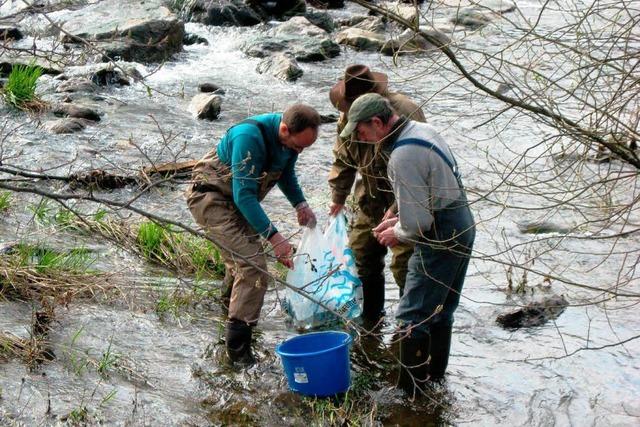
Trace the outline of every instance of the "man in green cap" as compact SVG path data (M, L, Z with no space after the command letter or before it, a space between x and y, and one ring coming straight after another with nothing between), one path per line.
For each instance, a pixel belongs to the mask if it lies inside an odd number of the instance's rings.
M344 77L330 89L330 101L341 112L337 127L338 136L334 146L334 160L328 179L332 194L332 201L329 214L333 216L342 210L355 182L354 194L358 207L358 211L349 233L349 245L354 253L358 273L363 285L363 318L371 322L377 322L384 313L385 290L384 261L388 249L376 240L371 231L393 207L394 201L392 189L388 184L386 159L377 155L373 146L358 144L349 137L345 138L339 136L346 123L346 114L354 100L366 93L377 93L387 98L398 113L418 121L425 121L423 110L405 95L389 91L388 86L388 78L386 74L370 70L366 65L356 64L346 67ZM401 294L403 289L407 270L407 263L413 250L412 245L403 243L391 248L393 254L390 267Z
M400 242L414 243L414 251L409 261L404 293L400 300L396 315L400 328L400 358L401 364L399 385L411 394L415 394L429 380L439 380L444 378L449 356L454 312L458 305L475 237L475 226L455 158L442 136L426 123L420 123L398 116L387 99L377 94L368 94L360 97L352 105L348 113L348 121L340 136L344 138L352 137L362 144L373 144L382 155L388 158L388 175L398 206L398 216L386 219L374 228L373 233L382 245L393 247Z

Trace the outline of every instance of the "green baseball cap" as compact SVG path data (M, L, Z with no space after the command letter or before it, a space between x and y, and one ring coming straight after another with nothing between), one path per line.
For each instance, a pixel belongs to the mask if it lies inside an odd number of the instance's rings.
M385 112L390 108L387 100L382 96L376 93L369 93L361 96L356 99L351 106L348 112L348 122L340 134L340 138L349 138L356 128L359 122L367 121L373 117Z

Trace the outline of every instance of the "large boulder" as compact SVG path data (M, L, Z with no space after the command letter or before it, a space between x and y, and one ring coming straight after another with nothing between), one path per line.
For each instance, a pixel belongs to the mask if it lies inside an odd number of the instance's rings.
M502 14L514 11L517 7L513 2L506 0L485 0L471 6L462 8L456 11L455 15L449 19L451 22L457 25L463 26L470 29L478 29L499 18Z
M219 26L252 26L262 22L261 16L257 13L242 0L222 0L214 2L209 0L196 0L185 3L181 11L181 15L186 20L190 22L198 22L206 25Z
M353 47L357 50L367 50L380 51L386 41L384 34L378 33L357 28L348 28L336 34L335 41L339 44L347 45Z
M418 23L418 9L412 5L407 5L396 2L386 1L379 3L379 6L394 14L399 16L408 21L414 25Z
M296 17L272 29L263 36L244 45L242 51L249 56L263 58L279 52L291 54L297 62L314 62L321 61L340 55L340 47L328 37L328 33L321 28L314 25L304 17Z
M298 64L293 56L293 55L285 53L278 53L264 59L257 66L256 71L261 74L268 73L281 80L288 81L295 81L303 75L303 71Z
M124 3L119 0L103 0L65 15L65 21L62 25L63 34L62 41L66 43L80 43L84 40L92 41L96 47L105 49L110 57L117 56L121 59L140 62L157 62L166 60L173 54L182 50L182 46L184 34L184 23L175 16L169 9L164 6L162 0L137 0Z
M396 38L396 36L386 41L381 50L382 53L386 55L393 55L415 53L437 50L437 46L429 42L419 34L414 33L411 29L407 29ZM444 33L433 28L421 28L422 31L428 35L434 38L442 44L449 44L451 41L449 37Z
M293 16L304 15L306 11L306 5L304 0L245 0L192 0L184 4L180 12L184 19L190 22L197 22L214 26L251 26L271 20L284 20Z

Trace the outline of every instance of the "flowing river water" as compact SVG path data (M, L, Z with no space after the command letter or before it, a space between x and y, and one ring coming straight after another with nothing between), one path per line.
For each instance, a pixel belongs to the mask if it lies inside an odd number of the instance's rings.
M640 417L639 341L607 347L637 334L640 327L634 300L618 299L594 306L595 292L552 281L553 292L564 295L571 304L557 319L536 327L505 331L494 319L524 301L506 294L507 268L489 258L506 246L524 245L536 236L520 233L518 222L538 219L537 202L515 192L509 195L512 205L527 206L531 209L511 209L483 198L501 179L496 158L506 163L538 144L547 130L526 117L503 114L481 127L487 116L503 107L496 100L474 93L467 83L455 78L443 58L429 54L399 57L396 67L390 57L344 48L340 56L323 62L303 64L304 76L293 84L254 72L259 60L240 53L241 44L261 33L265 28L220 28L187 23L187 31L207 38L209 45L191 45L158 70L139 65L149 86L160 91L150 97L142 84L109 88L95 104L106 114L100 123L74 135L53 135L32 123L17 129L3 146L5 155L14 154L21 165L39 164L43 169L72 162L74 170L112 166L133 170L148 158L154 161L195 159L205 154L230 125L248 115L281 110L293 101L311 104L323 114L335 113L327 94L348 64L363 63L389 74L391 88L422 102L429 122L444 134L456 153L478 222L478 239L455 324L452 352L446 385L433 391L428 399L412 402L392 387L392 375L375 363L384 345L360 339L352 353L355 378L373 378L369 395L376 408L370 425L638 425ZM282 288L269 290L256 336L258 365L246 370L231 369L221 362L223 313L214 301L205 301L174 316L160 317L147 302L162 295L162 287L189 286L189 280L174 279L106 241L53 231L53 227L35 223L27 206L38 201L34 197L16 196L17 203L0 219L0 240L5 243L25 238L58 247L84 247L94 252L99 270L119 273L130 278L133 303L104 303L78 300L57 309L49 339L56 358L30 371L19 358L0 362L0 425L54 425L85 409L87 424L128 425L299 425L339 423L329 418L308 420L301 398L289 392L274 348L279 342L297 333L289 328L279 307ZM610 283L625 260L614 252L603 259L609 244L596 238L544 242L559 251L540 250L539 263L595 286ZM317 142L300 156L297 168L299 180L321 223L326 223L329 194L326 179L331 163L335 124L323 125ZM159 215L192 224L183 196L184 186L157 189L139 199L135 205ZM186 107L202 82L213 82L226 90L220 118L212 122L195 120ZM0 300L0 331L28 337L33 303ZM288 233L298 236L294 217L283 196L274 190L263 203L274 221ZM510 35L489 29L468 35L463 43L490 52ZM399 294L388 272L386 309L389 316L380 331L383 342L388 343L394 328L393 314ZM95 364L107 354L118 355L118 368L102 376ZM1 107L10 128L24 123L24 117ZM618 253L638 247L637 233L618 243ZM534 15L542 3L526 0L517 4L526 13ZM131 188L105 193L108 197L124 201L134 193ZM532 277L528 293L545 292L542 278ZM351 4L344 10L331 12L336 18L364 11ZM560 212L553 218L569 224L576 213ZM625 290L640 292L636 272ZM358 357L364 350L375 360L370 365ZM49 77L44 76L39 87L45 94ZM598 350L575 351L589 347L605 347ZM53 170L62 174L68 166Z

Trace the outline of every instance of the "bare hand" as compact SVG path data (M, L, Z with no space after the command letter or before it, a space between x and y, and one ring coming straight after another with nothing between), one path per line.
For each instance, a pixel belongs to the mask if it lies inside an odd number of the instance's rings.
M399 218L396 216L391 218L385 219L372 230L374 235L377 239L377 235L383 232L389 228L392 228L398 222Z
M317 220L315 215L312 209L306 203L302 203L296 207L297 217L299 225L308 227L312 228L316 226Z
M335 216L339 214L344 208L344 204L332 203L330 206L329 215L331 216Z
M397 215L393 210L392 208L389 208L385 213L382 219L382 221L396 217L397 217Z
M274 250L274 254L279 262L289 269L293 269L293 262L292 258L293 252L293 246L279 233L275 233L269 240Z
M393 227L387 227L384 231L377 233L376 237L379 243L383 245L388 247L392 247L396 246L399 242L395 234Z

